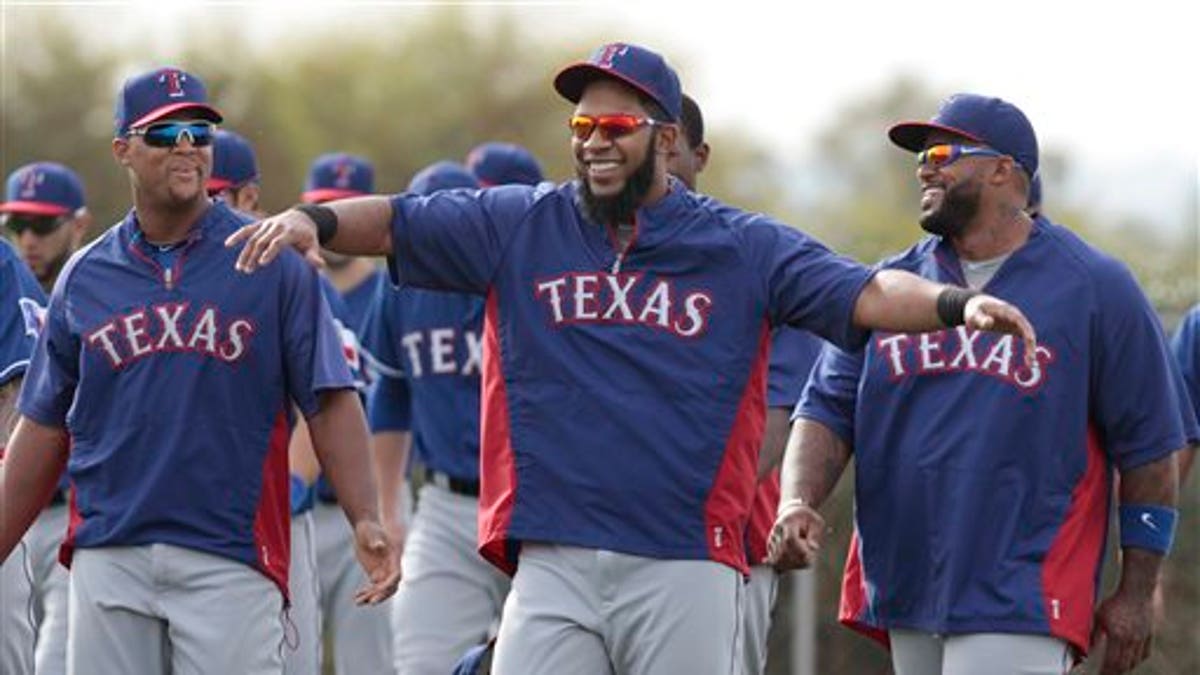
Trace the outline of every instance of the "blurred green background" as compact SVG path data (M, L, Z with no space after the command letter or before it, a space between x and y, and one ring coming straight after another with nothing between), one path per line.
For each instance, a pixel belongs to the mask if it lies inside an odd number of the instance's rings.
M464 6L405 13L395 24L360 23L348 40L345 25L290 31L275 43L250 47L235 8L195 26L178 27L170 44L150 41L143 51L107 44L101 32L119 27L80 21L68 9L5 8L0 131L0 165L5 175L24 162L47 159L63 162L81 173L99 229L119 220L130 205L128 182L109 154L113 95L125 75L158 65L174 64L203 76L229 127L250 138L259 156L265 208L276 211L296 201L310 160L334 149L361 154L373 160L380 192L400 191L419 168L443 158L462 159L469 149L485 139L525 144L541 159L549 177L564 181L572 173L565 119L571 108L550 89L550 78L560 65L580 58L610 36L554 42L509 11L492 12L481 22ZM928 117L944 94L916 77L898 77L857 99L844 101L815 141L820 163L804 169L788 164L747 129L710 126L713 160L700 178L702 190L743 208L767 212L818 237L834 248L868 262L907 246L920 234L915 224L918 196L910 157L891 148L881 133L895 119ZM1195 196L1181 202L1175 224L1152 224L1132 216L1118 217L1069 200L1063 187L1077 168L1051 139L1042 138L1046 213L1130 265L1170 331L1186 308L1200 300L1200 217ZM1183 491L1183 511L1175 552L1168 565L1166 619L1157 639L1154 656L1137 673L1167 675L1200 673L1200 502L1194 475ZM827 509L834 531L818 570L817 673L889 673L885 652L834 623L838 588L851 518L848 475ZM790 673L791 586L785 582L773 631L770 673ZM686 59L681 68L687 90Z

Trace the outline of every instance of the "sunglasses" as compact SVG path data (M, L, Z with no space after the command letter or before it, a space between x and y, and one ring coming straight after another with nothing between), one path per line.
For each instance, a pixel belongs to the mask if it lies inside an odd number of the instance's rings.
M38 236L45 236L52 233L73 217L69 214L57 216L21 214L10 213L3 216L4 226L18 237L27 230L31 231Z
M940 168L952 164L962 157L971 156L1002 157L1006 154L984 147L953 144L938 144L925 149L917 155L917 166L929 166L935 168Z
M193 147L205 147L210 145L213 141L215 130L214 125L208 122L198 121L170 121L150 125L139 129L130 129L129 136L142 136L145 143L153 147L175 147L185 135Z
M579 141L587 141L592 135L594 131L598 129L603 140L610 141L630 134L645 126L656 127L665 124L649 118L623 114L594 116L586 115L574 115L569 120L569 124L573 137Z

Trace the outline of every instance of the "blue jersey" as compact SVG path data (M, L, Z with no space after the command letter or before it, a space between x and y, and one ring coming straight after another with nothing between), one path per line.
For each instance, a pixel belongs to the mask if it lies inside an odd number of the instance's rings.
M424 466L464 480L479 480L479 436L481 349L483 300L476 296L411 288L396 289L388 288L381 293L364 339L367 348L390 375L383 378L372 396L391 398L397 376L407 380L407 391L411 393L411 415L415 455ZM370 407L373 412L384 407L373 401ZM398 404L392 401L387 408L395 408Z
M361 337L364 333L372 310L373 304L380 288L388 286L386 272L381 268L377 268L373 273L357 285L341 294L348 313L348 327Z
M25 373L37 334L45 301L44 293L32 274L7 241L0 239L0 387Z
M290 252L263 274L252 279L230 271L238 252L223 245L226 236L248 221L219 202L209 207L169 266L164 268L138 235L141 231L133 213L72 258L58 279L19 402L20 412L40 424L68 428L73 443L68 468L75 491L70 538L76 547L98 547L169 543L253 564L285 590L289 556L287 451L293 401L307 417L317 412L320 391L352 387L338 333L321 294L317 274L298 256Z
M1160 323L1129 271L1064 228L1038 218L1026 243L1009 257L983 290L1018 305L1039 332L1036 365L1025 366L1021 340L962 327L916 335L875 333L864 349L850 353L826 347L796 413L827 425L849 444L855 453L856 528L843 586L842 620L868 632L902 628L934 633L1017 632L1058 636L1086 652L1107 534L1113 464L1124 471L1157 460L1184 446L1184 432ZM930 237L884 265L909 270L936 281L965 285L959 262L950 243Z
M1181 372L1188 401L1188 405L1194 416L1200 418L1200 305L1196 305L1186 314L1171 341L1171 348Z
M393 198L393 278L419 287L485 295L482 368L480 540L482 554L504 570L514 570L521 540L546 541L659 558L716 560L746 572L743 537L753 497L765 406L766 378L772 326L789 322L853 348L866 336L852 325L853 308L872 271L833 253L815 241L764 216L740 212L697 197L675 183L663 200L637 211L635 235L627 251L618 254L605 229L585 220L578 209L575 185L504 186L475 191L461 189Z

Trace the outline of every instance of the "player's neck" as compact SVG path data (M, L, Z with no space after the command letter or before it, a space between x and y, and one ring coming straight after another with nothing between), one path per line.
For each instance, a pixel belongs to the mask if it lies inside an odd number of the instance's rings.
M1022 246L1027 240L1032 227L1032 221L1022 210L1002 205L998 205L992 208L981 210L974 220L952 241L956 252L962 260L977 261L991 260L1011 253Z
M368 258L354 257L346 265L337 268L329 267L326 272L329 279L339 293L344 293L356 287L367 279L375 271L375 266Z
M211 204L211 200L206 197L197 200L182 208L164 208L135 199L135 210L139 227L145 240L152 244L164 244L175 243L185 239L191 229L207 210Z

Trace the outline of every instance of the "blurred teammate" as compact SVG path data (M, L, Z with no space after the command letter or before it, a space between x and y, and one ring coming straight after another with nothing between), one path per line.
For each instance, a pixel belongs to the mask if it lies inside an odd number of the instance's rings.
M322 624L332 637L333 661L338 675L390 673L393 666L393 639L390 622L390 603L370 608L356 608L351 600L364 579L348 545L352 537L331 486L322 476L316 484L316 503L313 509ZM365 158L345 153L328 153L316 158L310 167L301 197L303 203L316 204L374 193L374 167ZM370 304L384 278L383 271L366 258L347 256L324 250L325 274L340 295L348 311L347 328L357 336L361 335ZM381 515L391 538L398 543L403 543L402 521L394 514L401 513L400 496L384 486L380 493ZM377 476L392 470L396 454L407 451L407 428L400 434L383 440L399 447L374 447ZM392 463L379 464L381 457L394 459Z

